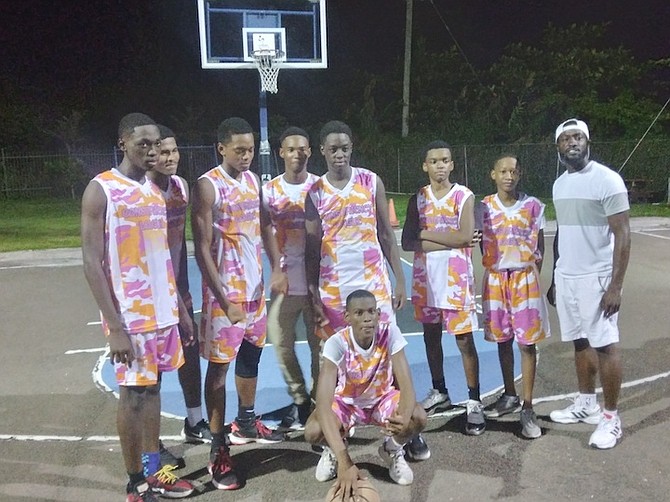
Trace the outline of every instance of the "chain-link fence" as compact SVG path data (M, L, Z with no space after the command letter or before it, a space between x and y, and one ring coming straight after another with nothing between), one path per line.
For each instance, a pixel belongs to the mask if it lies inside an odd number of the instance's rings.
M554 144L525 144L499 145L455 145L451 147L455 166L450 180L465 184L477 194L485 194L494 191L494 185L489 176L493 163L500 155L508 153L516 155L522 167L522 179L518 188L528 193L543 197L550 196L553 182L564 168L558 164L556 148ZM399 147L395 152L389 152L388 158L366 161L365 156L358 152L358 163L376 171L382 177L388 192L411 193L427 183L427 176L421 169L420 151L424 145ZM645 141L633 154L620 173L626 180L643 180L647 190L663 199L670 175L670 140ZM619 171L635 146L636 142L594 142L591 146L591 158Z
M51 155L29 156L8 155L0 149L0 193L4 198L47 196L79 198L88 181L98 173L118 164L121 159L120 151L114 149L107 152L78 153L71 155ZM534 195L545 197L550 196L553 182L563 168L558 165L555 146L550 144L527 144L499 145L454 145L451 152L456 166L450 179L466 185L478 194L490 193L495 189L489 174L495 159L503 153L513 153L519 158L523 171L520 189ZM354 151L353 164L367 167L380 174L388 192L412 193L427 182L427 177L421 168L420 152L423 145L405 146L395 149L377 150L369 157L360 149ZM670 174L670 140L656 140L644 142L632 155L621 172L623 178L639 183L652 198L664 199ZM191 184L202 174L220 162L215 146L180 146L179 174ZM594 142L591 147L591 157L616 170L620 169L635 147L635 142ZM325 171L323 158L315 147L309 169L319 175ZM276 166L278 160L274 154L275 174L281 170Z

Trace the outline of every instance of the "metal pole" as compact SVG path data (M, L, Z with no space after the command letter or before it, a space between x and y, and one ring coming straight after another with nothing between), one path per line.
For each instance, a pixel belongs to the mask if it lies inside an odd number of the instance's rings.
M0 151L1 151L2 160L3 172L4 188L5 196L7 196L9 192L9 189L7 175L7 169L5 155L5 150L3 147Z
M409 112L410 90L411 57L412 35L412 26L413 0L406 0L406 22L405 41L404 64L403 92L402 107L402 129L401 134L403 138L407 138L409 131Z
M267 94L262 88L259 92L260 135L259 159L260 177L262 182L268 181L272 178L271 169L271 151L268 136Z
M465 176L465 186L469 186L468 181L468 164L467 147L465 144L463 148L464 154Z

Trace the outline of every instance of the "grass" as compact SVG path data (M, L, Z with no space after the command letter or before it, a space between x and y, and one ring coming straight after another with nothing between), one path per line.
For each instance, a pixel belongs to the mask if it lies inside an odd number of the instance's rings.
M68 199L46 199L8 200L2 199L0 203L0 252L76 247L80 247L80 201ZM670 217L670 204L632 204L631 209L631 217ZM409 195L391 194L398 219L401 225L404 223ZM546 216L548 220L556 219L553 204L547 200ZM190 216L187 225L187 239L191 239Z

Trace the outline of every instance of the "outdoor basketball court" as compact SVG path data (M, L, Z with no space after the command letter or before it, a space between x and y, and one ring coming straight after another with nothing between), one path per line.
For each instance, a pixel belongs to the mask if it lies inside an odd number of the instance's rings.
M433 453L429 461L413 464L415 483L407 488L392 484L376 452L380 433L374 428L362 428L351 441L351 455L369 474L385 501L503 500L666 500L670 491L668 451L670 447L670 339L670 309L666 308L670 293L667 272L670 268L670 221L660 219L633 220L633 246L620 319L625 379L620 408L625 432L620 444L611 451L595 451L586 445L593 426L553 424L547 419L551 409L568 404L563 398L576 387L571 345L560 343L554 310L550 313L554 337L541 344L535 395L543 436L531 442L519 436L518 415L489 421L485 435L475 438L461 434L462 416L452 415L430 419L425 435ZM2 310L0 366L3 377L0 381L0 500L122 501L125 478L115 423L117 397L95 385L97 366L104 349L100 326L87 324L97 318L97 309L83 277L79 250L0 254L0 303ZM179 474L197 483L197 500L321 502L328 486L313 479L318 456L297 432L289 441L277 445L234 447L233 454L248 483L236 492L221 493L212 489L205 468L209 447L184 445L179 438L182 420L164 417L161 424L164 441L176 453L184 454L187 465ZM281 377L263 389L273 395L257 407L261 413L289 403ZM500 381L496 357L487 361L482 357L482 377ZM408 354L420 362L424 356L420 337L409 336ZM176 387L164 394L165 402L174 402L173 415L184 416ZM445 361L456 379L463 371L454 352ZM417 375L428 368L412 366L419 396L428 388ZM262 359L263 368L273 366L274 355L268 349ZM445 335L444 346L453 350L453 341ZM453 393L462 392L455 380L450 384ZM549 279L547 267L542 276L546 288ZM412 317L407 306L400 318Z

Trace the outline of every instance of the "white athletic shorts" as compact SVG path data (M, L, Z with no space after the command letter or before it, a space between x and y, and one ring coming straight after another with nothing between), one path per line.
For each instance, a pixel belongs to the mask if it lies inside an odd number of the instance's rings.
M595 348L606 346L619 341L619 332L617 324L618 313L606 319L600 307L600 302L612 276L590 276L574 278L564 277L556 271L555 280L556 306L560 327L562 341L572 341L580 339L588 339L590 345Z

